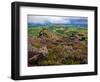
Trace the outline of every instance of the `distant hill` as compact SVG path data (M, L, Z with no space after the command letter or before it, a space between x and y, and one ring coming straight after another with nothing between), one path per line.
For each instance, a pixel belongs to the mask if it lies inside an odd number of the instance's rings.
M78 24L77 23L65 24L59 24L47 23L28 23L28 27L39 26L43 26L56 25L62 25L67 26L80 27L87 27L87 24L80 24L82 23Z

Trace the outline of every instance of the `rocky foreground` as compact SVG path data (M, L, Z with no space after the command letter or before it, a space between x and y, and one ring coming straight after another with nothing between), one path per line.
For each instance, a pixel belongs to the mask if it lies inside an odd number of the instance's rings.
M60 65L67 64L65 65L70 64L87 64L87 43L86 39L83 34L76 33L66 37L60 36L48 31L48 29L44 29L40 31L38 36L29 37L28 40L28 66L34 66L49 65Z

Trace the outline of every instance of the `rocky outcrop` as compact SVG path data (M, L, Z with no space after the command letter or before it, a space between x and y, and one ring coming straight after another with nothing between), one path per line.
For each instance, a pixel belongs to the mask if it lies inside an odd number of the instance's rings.
M28 59L29 65L34 64L32 63L37 63L39 59L40 60L44 58L48 57L48 50L46 46L44 46L40 48L39 49L34 47L30 44L28 46Z

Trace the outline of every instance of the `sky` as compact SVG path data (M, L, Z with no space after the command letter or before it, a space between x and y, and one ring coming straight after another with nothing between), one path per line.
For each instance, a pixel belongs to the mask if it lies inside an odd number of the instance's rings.
M42 16L28 15L28 23L30 23L37 24L35 23L42 24L48 23L53 24L83 24L87 25L88 22L87 17L71 17L65 16L67 17L61 16L44 16L40 15Z

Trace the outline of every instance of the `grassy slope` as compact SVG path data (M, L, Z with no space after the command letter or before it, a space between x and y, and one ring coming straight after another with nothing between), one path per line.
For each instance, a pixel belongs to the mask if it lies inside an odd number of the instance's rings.
M59 45L61 44L54 46L52 43L52 47L51 45L49 49L48 47L49 53L48 58L38 61L38 65L53 65L57 64L55 65L59 64L57 65L62 64L78 64L81 62L79 60L75 60L71 59L70 58L66 60L63 58L64 56L63 57L60 55L59 54L59 50L63 48L63 45ZM59 27L61 28L55 27L51 28L48 28L50 32L56 33L54 34L56 35L66 37L70 36L68 34L68 33L73 32L77 32L81 34L85 34L84 35L87 39L87 29L85 28L79 28L71 27L67 28ZM40 27L30 27L32 28L28 28L28 36L38 36L39 33L42 28ZM41 44L37 43L36 42L37 45L35 47L38 45L38 46ZM59 62L62 60L64 62ZM68 54L66 51L65 54ZM58 52L55 51L58 50ZM64 54L63 52L62 54Z

